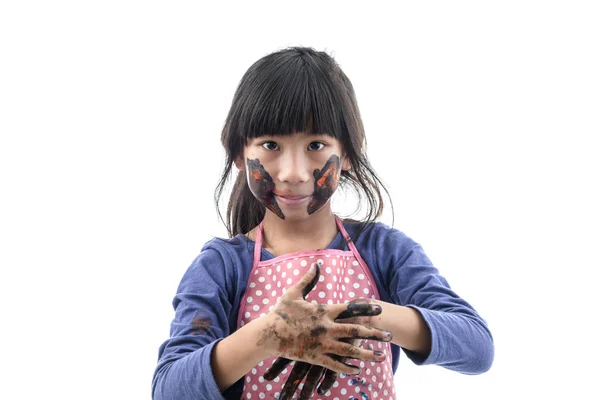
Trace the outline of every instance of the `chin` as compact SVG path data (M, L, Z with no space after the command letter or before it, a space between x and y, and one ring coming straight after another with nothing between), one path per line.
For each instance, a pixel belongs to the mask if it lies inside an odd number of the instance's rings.
M326 207L322 207L313 213L309 215L305 207L301 210L282 210L285 216L285 221L296 222L301 221L305 221L320 217L327 214Z
M296 211L294 212L283 210L284 216L285 214L285 218L284 222L293 222L304 221L309 219L313 216L307 213L305 209L300 212Z

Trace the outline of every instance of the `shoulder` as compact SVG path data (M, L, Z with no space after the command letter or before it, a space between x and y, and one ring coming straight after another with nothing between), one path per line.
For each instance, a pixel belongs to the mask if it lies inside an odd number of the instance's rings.
M225 287L236 281L245 275L248 264L251 264L253 248L253 244L239 235L230 239L214 238L206 242L202 247L200 252L193 261L183 276L182 283L202 284L208 281L212 281Z
M198 257L220 257L223 263L227 265L235 262L238 258L242 257L252 249L253 251L253 242L249 241L244 235L239 235L228 239L215 237L204 244Z
M351 236L356 238L354 242L359 253L371 268L380 272L382 277L388 276L404 266L409 265L418 265L430 267L432 263L423 250L420 244L400 230L380 222L375 222L365 226L362 232L355 236L360 228L358 223L351 223L345 226Z
M421 247L418 243L401 231L386 224L381 222L377 222L366 224L361 231L359 223L352 221L344 222L344 225L359 250L373 251L378 252L387 252L392 251L400 253L405 253L410 251L417 247Z

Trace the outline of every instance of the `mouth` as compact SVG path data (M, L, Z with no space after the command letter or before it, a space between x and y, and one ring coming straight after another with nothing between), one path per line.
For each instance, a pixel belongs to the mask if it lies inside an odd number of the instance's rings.
M286 205L292 206L296 206L301 205L308 201L312 196L313 195L280 195L273 193L275 198L280 202Z

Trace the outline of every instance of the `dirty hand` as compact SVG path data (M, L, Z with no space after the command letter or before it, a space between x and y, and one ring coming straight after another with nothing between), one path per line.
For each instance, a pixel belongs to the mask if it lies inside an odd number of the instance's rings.
M281 393L280 400L292 397L300 383L306 378L299 400L306 399L311 397L319 381L318 393L323 394L328 391L335 382L339 372L349 374L335 367L340 365L354 369L350 374L357 374L361 370L354 366L348 366L345 361L350 358L379 362L384 360L382 352L372 352L359 348L364 339L371 339L385 341L391 340L391 336L387 332L376 329L368 328L362 325L369 325L371 317L381 314L381 307L368 299L358 299L346 304L341 304L329 307L322 305L315 306L319 315L325 309L338 309L333 325L336 320L348 320L360 325L355 325L343 332L337 343L350 349L343 354L330 352L325 346L321 346L320 354L328 364L323 363L316 365L307 362L297 361ZM290 290L296 289L300 290L305 304L313 305L304 300L306 296L314 287L318 281L320 272L319 265L315 265L316 274L310 272L305 275L301 281ZM279 357L264 376L266 380L271 380L278 376L292 360L288 358ZM311 332L320 327L312 327ZM312 316L309 320L317 320ZM330 364L334 368L329 368Z
M351 375L360 373L360 369L354 366L347 365L333 358L332 355L367 361L382 361L384 357L370 350L364 349L341 340L346 338L369 339L384 341L391 341L391 333L379 329L366 327L359 324L335 322L339 315L348 310L349 304L315 305L303 299L317 282L320 274L319 265L313 264L309 272L302 277L300 281L289 289L280 299L273 309L264 317L266 325L261 334L257 344L264 347L269 353L293 360L303 361L322 366L337 372Z

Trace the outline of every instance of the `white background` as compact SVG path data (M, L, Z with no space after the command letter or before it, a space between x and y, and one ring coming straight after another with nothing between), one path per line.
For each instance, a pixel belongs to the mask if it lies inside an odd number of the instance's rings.
M292 45L307 45L333 54L355 86L366 129L372 163L388 185L395 205L395 227L417 240L457 292L473 304L488 322L495 337L496 359L489 373L469 377L434 366L416 367L403 357L395 377L400 399L469 399L598 398L597 297L599 194L600 29L598 8L593 1L496 1L350 2L245 2L253 4L138 1L5 1L0 7L0 290L2 313L0 399L148 399L159 345L168 337L172 299L182 274L208 238L225 235L211 200L223 161L219 137L236 85L250 64L268 53ZM383 222L392 223L389 211Z

